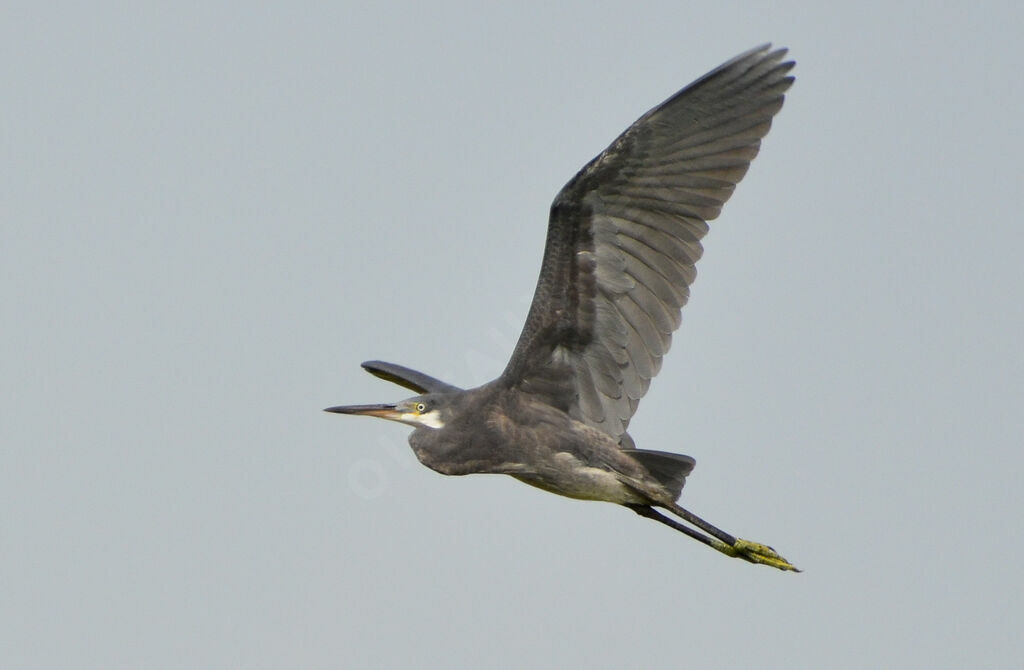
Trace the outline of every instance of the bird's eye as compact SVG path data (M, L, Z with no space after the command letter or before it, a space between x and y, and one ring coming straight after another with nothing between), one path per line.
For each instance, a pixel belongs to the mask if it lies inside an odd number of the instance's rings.
M418 413L423 413L426 409L426 405L421 402L416 404L415 408Z

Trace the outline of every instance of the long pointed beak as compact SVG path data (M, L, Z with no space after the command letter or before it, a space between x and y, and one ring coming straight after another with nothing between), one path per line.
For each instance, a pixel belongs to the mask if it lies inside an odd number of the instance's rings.
M327 408L323 411L344 414L372 416L392 420L398 420L401 415L394 404L369 404L365 405L361 405L339 406Z

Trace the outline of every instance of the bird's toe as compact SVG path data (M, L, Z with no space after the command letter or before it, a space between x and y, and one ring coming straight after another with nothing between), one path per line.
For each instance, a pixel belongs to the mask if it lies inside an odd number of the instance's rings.
M801 572L796 567L769 546L739 538L731 545L717 541L714 548L727 555L745 560L749 562L773 567L785 571Z

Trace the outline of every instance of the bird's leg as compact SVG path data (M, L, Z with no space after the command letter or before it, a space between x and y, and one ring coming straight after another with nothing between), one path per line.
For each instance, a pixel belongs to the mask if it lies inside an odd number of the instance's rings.
M704 543L725 554L734 557L741 558L750 562L772 566L781 570L800 571L769 546L735 537L721 530L685 509L673 503L663 506L674 514L713 536L713 538L705 538ZM686 533L692 537L692 533Z
M657 521L683 533L692 538L711 547L716 548L714 544L718 541L676 521L662 514L649 505L641 504L626 504L625 506L631 509L639 515Z

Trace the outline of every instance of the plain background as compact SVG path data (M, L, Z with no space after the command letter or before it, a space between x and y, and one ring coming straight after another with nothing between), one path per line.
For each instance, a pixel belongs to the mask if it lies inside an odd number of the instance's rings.
M659 667L1008 668L1024 659L1022 437L1024 289L1021 179L1024 11L1018 3L847 3L514 3L480 10L475 4L3 3L0 330L0 666L14 668ZM641 113L722 61L769 39L791 49L797 80L752 170L711 230L682 330L630 429L639 446L690 453L698 462L683 504L733 533L773 544L806 571L789 575L729 559L615 506L564 500L499 477L444 478L417 464L400 425L323 414L329 404L399 400L409 394L362 372L357 364L372 357L404 363L469 387L499 374L525 316L540 260L548 205L559 187Z

